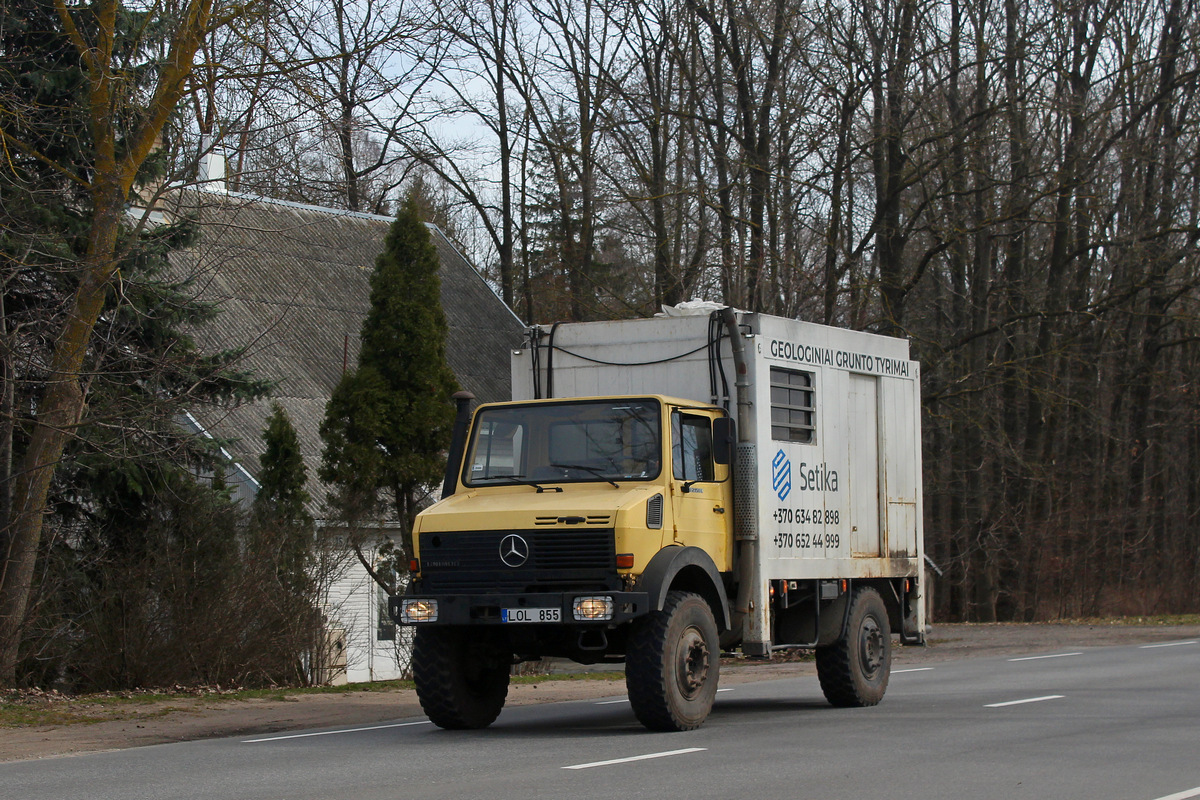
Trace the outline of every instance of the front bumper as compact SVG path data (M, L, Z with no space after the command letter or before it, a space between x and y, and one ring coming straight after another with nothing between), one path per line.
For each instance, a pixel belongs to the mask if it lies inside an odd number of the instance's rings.
M531 609L560 608L560 621L555 623L531 623L538 624L578 626L616 626L651 611L648 592L587 591L583 592L564 592L454 595L419 593L389 598L389 615L398 624L433 625L502 625L519 623L505 623L501 610L508 609ZM595 620L576 620L572 614L575 598L597 596L611 597L613 602L613 615L611 619ZM401 612L404 600L437 601L437 616L435 621L413 623L404 621Z

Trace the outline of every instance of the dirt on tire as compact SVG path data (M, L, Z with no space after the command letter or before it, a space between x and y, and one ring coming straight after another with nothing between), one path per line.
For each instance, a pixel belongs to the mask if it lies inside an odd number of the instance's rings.
M827 700L836 707L861 707L874 705L881 701L887 688L891 658L891 638L887 632L887 612L877 591L870 587L863 587L855 590L851 597L847 620L847 635L837 642L817 649L816 656L817 673L822 690ZM878 657L873 669L865 650L872 650Z
M683 731L698 728L708 716L716 693L720 666L718 658L718 630L705 600L694 593L670 591L662 611L639 618L631 636L631 650L637 654L626 658L626 689L633 710L640 722L651 731ZM680 638L685 630L696 631L704 653L701 683L690 693L681 684L676 664L682 656L680 648L687 649Z
M425 628L418 630L414 643L412 665L419 703L432 722L442 728L458 730L486 728L501 712L508 694L510 674L508 653L481 642L475 642L467 631L451 628Z

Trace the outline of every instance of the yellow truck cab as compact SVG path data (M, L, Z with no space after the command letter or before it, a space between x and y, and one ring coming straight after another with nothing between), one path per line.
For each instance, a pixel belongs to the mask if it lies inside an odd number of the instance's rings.
M714 455L713 422L728 418L723 410L657 394L653 396L536 401L482 406L475 413L469 445L453 495L420 515L413 532L421 587L497 588L497 567L506 587L519 591L513 611L541 602L528 596L565 586L630 591L653 557L668 545L702 549L718 572L730 571L732 556L724 516L732 508L732 484L728 460ZM487 604L443 609L442 613L463 623L506 611ZM483 563L469 565L465 532L478 540ZM555 546L569 533L569 549Z

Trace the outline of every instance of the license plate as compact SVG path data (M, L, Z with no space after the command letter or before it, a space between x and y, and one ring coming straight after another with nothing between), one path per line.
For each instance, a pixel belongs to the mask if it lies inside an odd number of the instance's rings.
M556 623L560 621L561 610L557 608L507 608L502 610L502 621L506 623Z

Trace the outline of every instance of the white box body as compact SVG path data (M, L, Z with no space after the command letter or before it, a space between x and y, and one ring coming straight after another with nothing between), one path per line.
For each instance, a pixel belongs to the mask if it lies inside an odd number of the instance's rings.
M740 437L755 444L759 575L762 579L919 577L923 559L919 363L910 360L906 340L758 314L740 313L752 406ZM513 399L661 394L724 406L737 418L734 365L728 336L721 339L719 349L725 381L718 374L716 394L710 378L710 321L708 315L565 324L543 329L536 365L532 348L513 352ZM772 367L786 372L774 374L812 382L811 442L775 439L772 423Z

